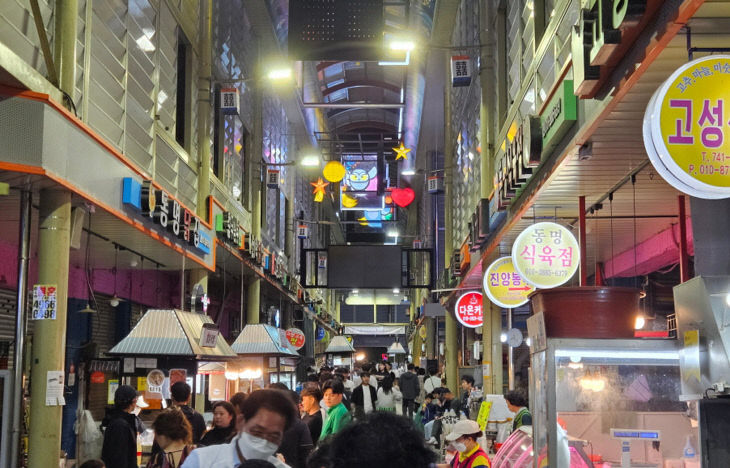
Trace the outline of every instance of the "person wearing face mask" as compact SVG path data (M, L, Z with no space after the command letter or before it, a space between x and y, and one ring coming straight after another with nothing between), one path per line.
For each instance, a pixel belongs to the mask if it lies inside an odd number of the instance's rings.
M285 430L289 428L298 417L296 408L290 397L281 390L267 389L253 391L240 405L237 409L236 426L238 433L229 444L206 447L194 450L183 464L181 468L239 468L244 462L252 460L266 460L277 468L291 468L286 464L274 456L282 441Z
M482 434L479 424L474 421L473 420L459 420L453 427L451 431L445 438L458 453L453 458L450 463L439 464L437 468L490 468L490 463L486 453L480 446L477 440Z
M228 443L236 435L235 424L235 410L233 405L226 401L217 401L212 405L213 413L213 428L206 432L200 442L200 446L208 446Z
M155 440L160 448L158 452L153 455L147 464L145 468L177 468L181 466L184 461L189 455L194 448L191 437L192 429L186 417L179 408L170 408L162 411L156 418L153 424L155 436Z

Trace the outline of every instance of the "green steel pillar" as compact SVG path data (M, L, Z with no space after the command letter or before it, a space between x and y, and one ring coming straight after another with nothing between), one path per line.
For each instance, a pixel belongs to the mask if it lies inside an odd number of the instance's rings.
M78 0L56 0L55 10L54 51L54 58L59 80L59 88L70 96L74 97L76 74L76 52L78 9Z
M207 201L210 194L210 137L211 91L212 19L213 15L213 0L201 0L201 11L203 15L199 44L200 74L198 82L198 149L199 153L198 178L197 214L207 220Z
M444 183L445 213L444 218L445 232L444 236L445 242L444 246L445 265L449 265L452 259L453 241L453 167L454 152L451 119L451 86L447 84L444 94L444 122L445 126L444 169ZM458 343L458 324L451 310L447 310L445 317L445 358L447 386L456 393L458 385L458 360L457 353L459 348ZM448 78L450 71L450 63L447 56L445 62L445 73Z
M71 215L71 192L55 190L43 190L40 195L38 254L38 284L57 286L57 302L55 319L37 320L34 325L34 331L31 361L31 394L29 436L29 468L45 468L58 466L61 441L62 406L55 401L47 405L46 388L49 371L60 371L65 377L65 357L67 310L69 258Z
M481 153L480 157L481 183L480 189L482 198L488 198L494 189L493 182L494 178L495 118L497 114L494 83L497 82L497 72L495 66L495 9L494 0L482 0L482 8L480 8L480 42L482 46L480 52L480 59L481 67L479 75L481 89L480 122L480 133ZM483 366L484 390L492 393L501 393L502 357L502 345L499 339L501 331L501 308L489 302L484 308L484 321L482 337L483 353L482 362ZM484 262L483 267L485 271L490 262ZM497 322L496 335L494 328Z
M433 359L437 357L437 353L435 349L436 345L436 318L432 317L425 318L426 334L426 349L425 356L429 359Z
M262 84L260 80L253 84L253 121L252 144L252 156L249 160L249 171L251 184L251 237L260 241L262 224L262 169L263 147L263 96L261 88ZM255 277L249 284L247 298L247 323L260 323L261 278Z

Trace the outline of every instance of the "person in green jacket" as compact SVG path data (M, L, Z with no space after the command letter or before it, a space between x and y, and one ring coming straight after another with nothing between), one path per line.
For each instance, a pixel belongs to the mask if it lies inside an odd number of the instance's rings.
M351 415L345 406L342 402L344 390L344 383L340 380L336 378L326 381L323 387L324 402L327 407L327 417L323 425L319 440L321 441L331 435L335 434L345 427L351 420Z

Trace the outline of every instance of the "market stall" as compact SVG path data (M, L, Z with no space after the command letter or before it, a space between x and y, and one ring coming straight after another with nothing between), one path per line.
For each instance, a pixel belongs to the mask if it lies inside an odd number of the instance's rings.
M232 383L236 391L244 391L249 392L258 388L262 388L271 383L282 382L292 389L296 388L296 366L300 355L296 352L287 339L285 331L266 324L247 324L231 346L233 350L237 355L236 359L227 362L225 376L228 381Z
M355 350L351 342L346 336L339 335L332 338L325 350L326 362L331 365L338 367L342 366L352 368L353 364L353 357Z

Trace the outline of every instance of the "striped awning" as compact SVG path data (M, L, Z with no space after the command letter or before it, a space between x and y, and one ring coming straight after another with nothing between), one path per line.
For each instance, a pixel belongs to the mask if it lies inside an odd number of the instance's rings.
M339 335L332 338L325 351L325 353L354 353L355 351L354 347L346 337L342 335Z
M285 336L285 331L269 325L263 324L247 324L231 346L234 352L240 355L257 355L288 356L301 357L291 346Z
M213 323L211 318L205 315L177 310L148 310L128 335L111 349L107 354L112 355L145 355L164 356L164 355L195 358L201 360L213 360L233 358L236 354L226 342L222 335L218 335L215 347L201 347L199 343L204 323Z

